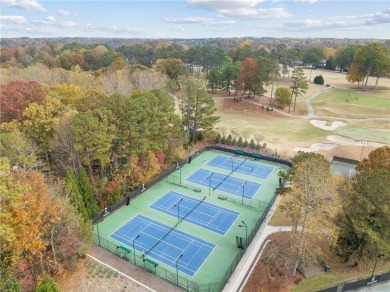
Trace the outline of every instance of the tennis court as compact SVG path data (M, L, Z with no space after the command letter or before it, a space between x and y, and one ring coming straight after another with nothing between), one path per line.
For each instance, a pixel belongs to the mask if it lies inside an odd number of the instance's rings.
M232 177L216 172L209 171L204 169L200 169L187 178L187 180L196 183L206 186L213 189L213 190L217 189L231 193L240 196L247 198L252 198L258 190L262 184L255 183Z
M190 276L194 275L215 247L216 245L189 234L183 232L139 214L138 215L114 232L110 237L130 247L133 247L138 251L147 256L162 262L176 269L176 264L178 270Z
M208 203L203 200L198 200L176 192L170 191L153 203L150 207L157 210L178 218L178 220L184 220L186 221L223 235L228 231L231 226L240 214L241 213L212 204Z
M246 161L245 160L231 157L231 158L224 156L219 155L214 157L211 161L207 163L208 165L229 170L253 176L264 179L267 179L270 174L272 173L273 169L272 167L261 165L254 163Z

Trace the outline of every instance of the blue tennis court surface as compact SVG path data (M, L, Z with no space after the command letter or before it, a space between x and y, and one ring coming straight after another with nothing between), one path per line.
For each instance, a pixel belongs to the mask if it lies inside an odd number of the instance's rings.
M132 249L134 241L134 248L145 255L146 253L146 258L151 257L176 269L176 262L177 262L178 270L190 276L193 276L215 247L215 245L211 243L183 232L176 229L171 230L171 227L141 215L138 215L114 232L110 237L121 242ZM161 238L162 241L158 242ZM182 254L182 257L178 260Z
M184 220L194 224L205 228L220 234L224 235L239 215L240 213L202 201L174 192L170 191L153 203L150 207L170 215L177 217L181 220Z
M224 156L219 155L214 157L211 161L206 164L217 167L229 170L233 170L237 172L265 179L272 173L273 169L274 168L245 161L244 163L244 159L237 159L231 158Z
M214 189L216 188L239 196L243 196L246 198L253 198L258 189L260 188L261 184L251 182L221 174L216 172L212 172L204 169L200 169L187 178L188 181L194 182Z

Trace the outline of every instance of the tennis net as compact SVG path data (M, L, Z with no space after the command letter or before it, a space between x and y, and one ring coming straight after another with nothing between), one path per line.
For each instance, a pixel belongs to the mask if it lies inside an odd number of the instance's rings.
M175 225L168 230L168 232L167 232L156 242L145 252L144 251L144 255L146 255L152 250L164 239L176 228L178 224L176 223Z
M206 196L201 200L188 212L181 218L180 222L181 222L192 212L204 201L205 201L206 197Z
M216 190L227 178L231 176L231 174L235 172L248 158L247 156L237 167L233 168L231 172L220 182L214 187L213 186L213 190Z

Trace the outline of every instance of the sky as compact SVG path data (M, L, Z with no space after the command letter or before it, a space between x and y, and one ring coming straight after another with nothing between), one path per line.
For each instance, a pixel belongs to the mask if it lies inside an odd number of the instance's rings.
M111 1L96 0L72 1L0 0L0 29L1 37L99 37L122 38L203 38L245 37L337 38L367 38L390 39L390 0L373 1L335 0L195 0L173 0L137 1L133 0Z

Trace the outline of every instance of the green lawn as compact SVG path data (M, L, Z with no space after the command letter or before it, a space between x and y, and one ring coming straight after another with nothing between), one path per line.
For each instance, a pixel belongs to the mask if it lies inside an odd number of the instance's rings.
M385 124L383 129L377 129L369 127L353 125L353 126L340 127L334 132L339 135L354 139L358 141L373 141L383 143L390 143L390 133L389 129L386 129L386 125Z
M349 91L343 90L333 90L331 91L327 91L322 94L320 98L325 98L330 101L340 103L357 105L371 107L386 108L390 108L390 98L385 98L375 97L369 94L361 93L357 93Z
M371 275L371 271L367 271L363 272L356 272L342 273L332 272L305 279L301 281L298 285L292 287L292 292L306 292L317 291L320 289L336 286L339 283L348 281L352 281L358 279L363 279ZM374 274L384 273L389 271L390 267L388 265L376 269L376 273Z

